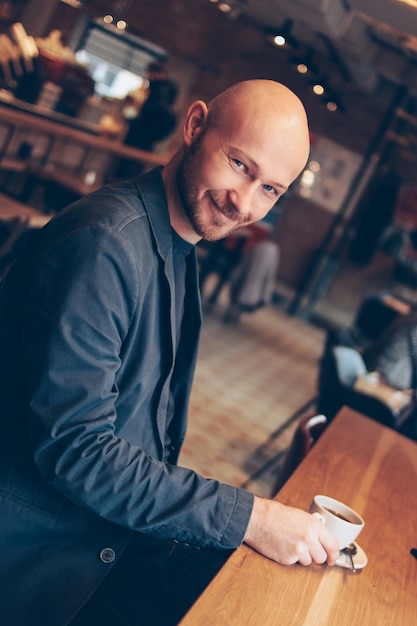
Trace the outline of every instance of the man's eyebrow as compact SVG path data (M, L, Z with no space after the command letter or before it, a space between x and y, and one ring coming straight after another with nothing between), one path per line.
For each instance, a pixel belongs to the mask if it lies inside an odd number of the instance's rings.
M288 187L283 184L278 182L275 182L270 185L274 187L278 187L282 192L286 192L288 189Z
M241 157L246 160L251 164L254 169L259 170L259 166L257 162L252 159L248 154L244 152L240 149L236 147L232 147L232 149L236 154L237 158ZM277 187L285 192L288 190L287 186L286 186L281 183L277 182L273 182L271 183L264 183L267 184L271 184L271 186L276 187Z

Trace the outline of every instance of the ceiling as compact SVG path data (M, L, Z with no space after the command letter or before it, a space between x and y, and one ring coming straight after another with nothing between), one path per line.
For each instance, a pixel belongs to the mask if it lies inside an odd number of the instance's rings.
M379 89L384 82L407 85L410 93L417 97L417 0L323 0L236 0L243 14L263 27L271 35L276 29L285 25L290 27L290 34L293 40L292 53L303 53L311 49L315 59L331 61L332 65L325 66L328 72L341 74L345 81L351 81L363 91L371 93Z
M310 89L302 92L303 100L320 113L314 117L319 133L323 125L337 127L339 141L343 143L347 133L351 138L352 128L348 120L355 119L355 139L363 139L364 145L379 138L379 130L384 129L383 141L389 143L393 161L401 168L407 165L413 179L417 155L417 0L210 0L225 14L224 19L235 18L236 24L248 22L261 30L272 47L273 36L283 27L287 27L290 45L276 50L277 56L285 61L276 67L295 66L295 59L304 59L318 70L311 77L326 86L325 95L316 100ZM83 0L83 4L100 7L109 3L122 12L131 9L132 23L136 19L137 34L152 32L152 20L159 20L160 25L164 27L164 19L158 12L161 5L157 0L114 0ZM186 4L193 6L193 0L188 3L166 0L172 15L167 13L164 35L170 35L169 24L183 14L188 17ZM196 7L189 25L191 42L196 33L204 41L204 24ZM337 103L338 114L330 117L322 104ZM310 79L310 74L295 78L297 87ZM243 54L252 54L250 42ZM148 22L144 21L144 12L149 12ZM319 107L310 103L320 102ZM215 38L206 38L213 43ZM208 0L203 3L207 9Z
M295 66L301 59L307 59L307 65L313 67L313 84L317 80L326 87L327 97L324 101L336 102L339 112L355 110L356 106L370 106L377 100L389 111L393 111L394 115L386 128L385 139L392 148L391 159L404 173L408 168L413 180L415 164L417 160L417 0L209 0L218 4L220 10L225 3L233 7L229 13L230 17L246 19L256 23L265 33L272 43L274 36L284 29L289 43L281 49L286 61Z

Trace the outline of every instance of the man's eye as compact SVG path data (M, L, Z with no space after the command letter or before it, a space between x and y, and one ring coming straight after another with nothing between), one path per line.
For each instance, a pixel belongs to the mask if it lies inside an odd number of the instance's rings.
M277 195L275 188L270 185L264 184L266 185L263 185L264 188L268 194Z
M244 170L246 169L244 163L238 159L233 159L233 162L239 170L240 169Z

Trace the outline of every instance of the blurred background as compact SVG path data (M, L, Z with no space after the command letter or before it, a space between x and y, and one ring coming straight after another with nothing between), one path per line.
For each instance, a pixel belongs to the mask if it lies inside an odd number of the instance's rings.
M36 59L37 80L27 76L21 81L3 71L3 86L19 97L96 124L100 122L122 137L136 109L128 104L137 105L146 89L151 63L161 62L178 89L175 105L177 120L175 131L152 147L154 151L168 156L180 143L181 116L193 98L208 99L237 80L262 76L280 81L293 88L305 103L310 121L312 145L312 164L285 197L274 216L281 255L276 295L293 311L306 317L326 315L320 303L327 293L329 306L343 296L334 284L347 263L354 274L359 293L350 307L354 309L362 297L361 276L380 278L380 266L383 262L387 288L391 286L390 259L379 260L378 240L385 227L392 221L399 193L407 189L413 212L417 210L410 189L415 183L417 149L417 10L415 0L364 0L305 0L295 3L288 0L119 0L111 3L105 0L5 0L0 3L0 28L3 40L0 49L4 51L5 36L13 41L10 25L20 22L41 53Z

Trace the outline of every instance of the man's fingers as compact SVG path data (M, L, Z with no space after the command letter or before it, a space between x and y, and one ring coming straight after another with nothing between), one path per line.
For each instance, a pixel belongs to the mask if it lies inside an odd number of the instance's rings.
M308 566L312 564L313 560L309 552L304 555L300 556L299 560L298 561L299 564L304 566Z
M320 543L318 541L318 543L314 548L310 549L310 554L312 562L319 564L326 562L328 555L326 551Z

